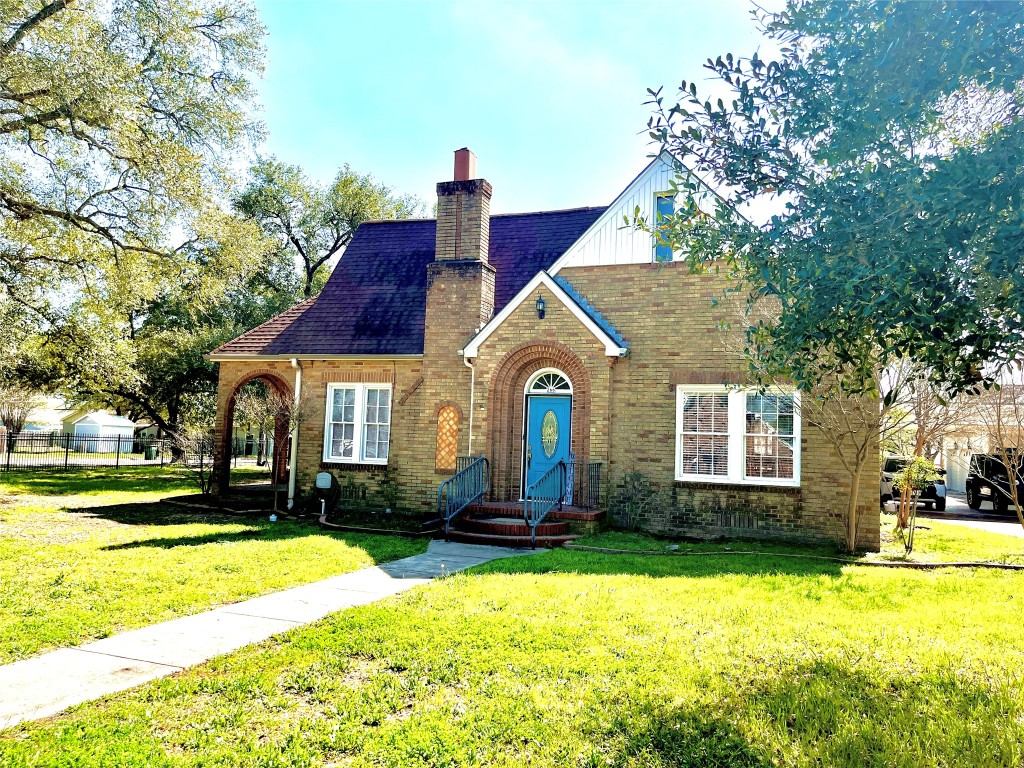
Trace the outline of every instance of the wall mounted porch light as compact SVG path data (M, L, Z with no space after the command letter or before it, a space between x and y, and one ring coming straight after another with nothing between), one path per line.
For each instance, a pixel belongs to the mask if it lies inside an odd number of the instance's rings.
M545 315L545 301L542 294L538 293L536 303L537 315L539 319L544 319Z

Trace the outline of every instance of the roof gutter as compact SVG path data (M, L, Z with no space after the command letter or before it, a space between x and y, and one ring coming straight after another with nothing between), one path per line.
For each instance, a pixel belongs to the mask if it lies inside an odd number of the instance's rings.
M302 378L302 368L298 358L291 358L291 365L295 370L294 397L291 420L293 427L291 437L288 495L287 506L288 511L293 509L295 501L297 477L299 422L296 416L300 407Z
M464 365L471 370L471 382L470 387L469 410L468 439L468 455L472 456L473 425L474 409L475 381L475 368L468 357L464 356Z

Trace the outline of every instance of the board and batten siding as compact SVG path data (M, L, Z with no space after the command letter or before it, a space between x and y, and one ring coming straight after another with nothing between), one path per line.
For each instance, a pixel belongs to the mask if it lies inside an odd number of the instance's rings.
M618 265L655 262L655 250L652 235L633 226L632 222L637 207L646 222L655 222L657 195L671 191L671 183L676 174L669 157L663 154L653 160L610 206L548 271L554 275L563 268Z

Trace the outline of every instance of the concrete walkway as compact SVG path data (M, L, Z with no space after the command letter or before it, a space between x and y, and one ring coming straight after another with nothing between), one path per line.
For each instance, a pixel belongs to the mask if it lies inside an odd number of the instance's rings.
M52 715L73 705L108 695L181 670L324 617L333 612L371 603L427 583L432 579L499 558L529 554L533 551L432 541L426 553L132 631L73 648L62 649L0 667L0 728Z

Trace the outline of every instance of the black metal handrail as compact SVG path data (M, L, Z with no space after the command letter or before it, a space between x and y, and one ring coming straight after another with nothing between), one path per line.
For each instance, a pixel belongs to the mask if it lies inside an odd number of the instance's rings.
M449 533L451 521L466 508L486 495L490 489L490 469L488 460L482 456L472 460L453 475L440 484L437 495L437 513L444 520L446 540Z
M531 545L536 547L536 528L556 506L561 510L566 491L567 484L566 479L567 466L564 461L560 461L545 472L539 479L528 487L524 496L524 518L531 531Z

